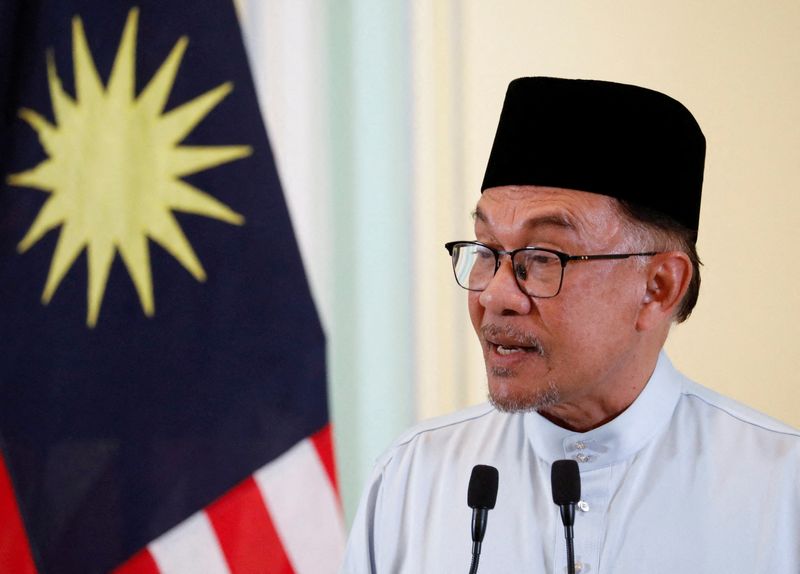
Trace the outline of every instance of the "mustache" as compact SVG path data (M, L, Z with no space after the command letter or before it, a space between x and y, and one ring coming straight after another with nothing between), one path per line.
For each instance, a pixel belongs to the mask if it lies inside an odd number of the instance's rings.
M480 327L480 334L484 340L495 340L498 338L510 339L520 346L536 348L535 349L541 356L544 352L541 342L536 336L529 332L521 330L509 325L500 325L489 323Z

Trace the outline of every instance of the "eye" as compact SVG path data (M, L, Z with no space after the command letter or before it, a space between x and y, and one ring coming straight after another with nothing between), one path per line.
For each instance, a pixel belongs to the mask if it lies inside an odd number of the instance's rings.
M476 255L478 258L485 259L494 259L494 254L489 250L485 248L481 247L477 247L476 250Z
M560 259L555 255L549 252L540 250L532 250L524 251L524 258L523 262L526 267L536 266L537 267L545 267L556 264L560 265Z

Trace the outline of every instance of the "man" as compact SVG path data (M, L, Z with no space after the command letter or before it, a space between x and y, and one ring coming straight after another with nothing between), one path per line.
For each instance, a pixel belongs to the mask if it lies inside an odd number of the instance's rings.
M579 464L582 495L575 523L575 572L598 574L800 572L800 433L688 380L674 369L662 349L672 324L689 317L699 290L699 261L695 250L706 141L693 117L680 103L658 92L616 83L524 77L510 84L475 215L475 240L448 243L457 282L469 291L469 312L484 353L491 403L421 424L401 437L378 461L354 523L343 573L448 573L469 571L471 511L464 501L473 464L493 465L500 471L497 504L491 512L479 568L482 573L566 572L566 550L559 510L551 498L550 472L554 460L573 459Z

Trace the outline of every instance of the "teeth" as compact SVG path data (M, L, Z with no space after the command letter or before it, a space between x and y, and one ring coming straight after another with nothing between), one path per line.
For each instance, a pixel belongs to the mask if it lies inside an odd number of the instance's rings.
M500 345L497 348L498 353L502 355L508 355L516 352L520 352L522 350L516 347L508 347Z

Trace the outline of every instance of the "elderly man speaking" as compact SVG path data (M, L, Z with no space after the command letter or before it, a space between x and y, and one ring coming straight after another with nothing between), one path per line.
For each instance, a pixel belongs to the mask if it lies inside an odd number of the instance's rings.
M427 422L408 431L378 461L354 522L343 573L415 574L473 573L478 567L475 545L480 549L480 573L552 573L635 574L800 572L800 433L700 385L675 370L662 348L673 323L685 320L696 303L701 279L696 249L706 139L692 115L681 103L659 92L605 81L522 78L510 83L476 210L474 240L458 240L447 244L457 284L468 291L469 315L483 350L490 403ZM477 519L483 542L471 540L470 525L474 514L465 502L474 465L493 466L499 474L496 504L491 499ZM498 477L489 473L490 500ZM565 531L575 534L568 546Z

